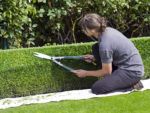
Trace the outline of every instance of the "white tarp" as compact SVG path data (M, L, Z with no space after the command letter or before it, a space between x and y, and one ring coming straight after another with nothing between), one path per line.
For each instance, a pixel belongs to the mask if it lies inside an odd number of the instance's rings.
M53 101L70 100L74 100L87 99L95 97L104 97L116 95L127 94L132 92L134 91L122 92L117 92L106 94L96 95L92 93L90 89L84 89L82 90L74 90L61 92L45 94L31 96L15 98L7 98L0 100L0 109L5 109L11 107L15 107L27 104L40 103L45 103ZM150 89L150 79L146 79L148 80L144 80L140 81L143 83L144 88L139 91L143 91L149 89Z

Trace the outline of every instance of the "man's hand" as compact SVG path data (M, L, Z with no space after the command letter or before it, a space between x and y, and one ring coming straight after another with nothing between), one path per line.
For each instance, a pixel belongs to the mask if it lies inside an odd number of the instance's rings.
M80 69L81 70L76 70L70 71L74 73L79 77L84 77L89 76L100 77L110 75L112 72L112 63L103 63L102 65L102 69L89 71L84 70Z
M83 78L81 77L86 77L87 75L87 71L85 70L80 70L82 69L78 70L73 70L72 72L76 74L77 76Z
M80 56L87 59L86 61L85 59L86 62L91 63L94 61L95 61L95 59L93 55L88 54L86 55Z

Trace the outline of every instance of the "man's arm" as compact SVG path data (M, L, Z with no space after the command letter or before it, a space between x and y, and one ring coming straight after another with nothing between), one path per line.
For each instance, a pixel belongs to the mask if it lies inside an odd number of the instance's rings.
M75 70L71 72L73 72L79 77L93 76L97 77L109 75L112 73L112 63L103 63L102 65L102 69L98 70L91 71L81 70Z
M102 67L102 69L93 71L87 71L87 75L99 77L102 76L110 75L112 72L112 63L106 63L104 64L103 62Z

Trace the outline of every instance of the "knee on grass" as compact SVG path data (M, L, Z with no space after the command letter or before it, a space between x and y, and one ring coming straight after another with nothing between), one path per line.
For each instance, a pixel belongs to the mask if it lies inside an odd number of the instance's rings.
M97 86L98 85L93 85L91 89L92 91L92 93L97 94L102 94L106 93L106 92L103 87Z

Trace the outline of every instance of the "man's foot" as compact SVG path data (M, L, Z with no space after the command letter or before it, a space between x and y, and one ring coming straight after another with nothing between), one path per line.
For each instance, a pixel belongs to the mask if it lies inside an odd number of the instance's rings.
M137 90L141 90L143 87L143 85L141 81L140 81L134 85L133 88Z

